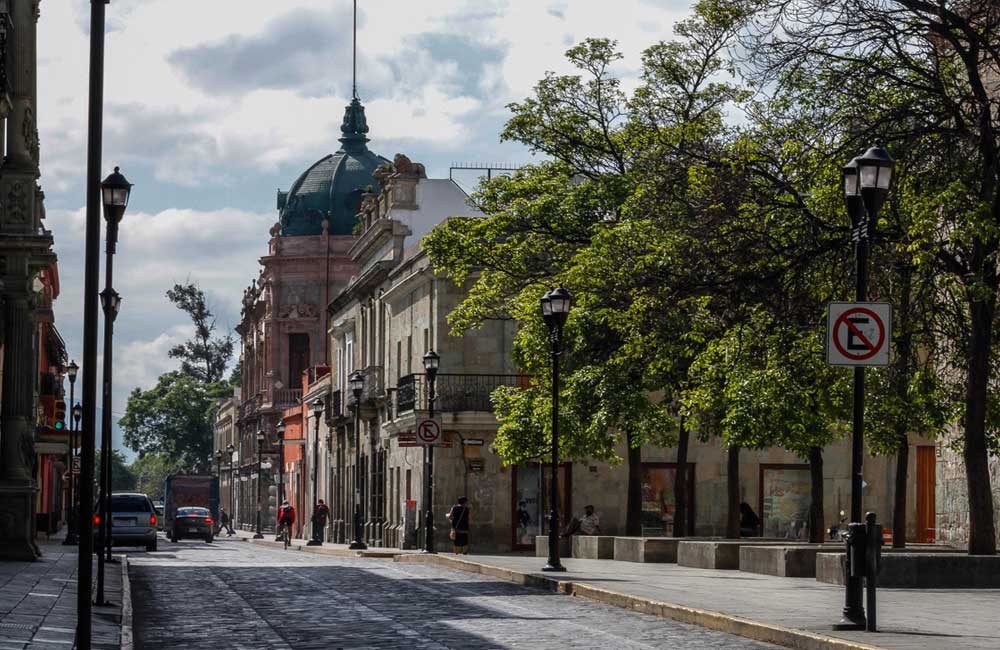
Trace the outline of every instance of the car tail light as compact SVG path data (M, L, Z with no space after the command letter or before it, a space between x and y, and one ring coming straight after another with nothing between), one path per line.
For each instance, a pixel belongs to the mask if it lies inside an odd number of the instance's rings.
M208 524L213 524L213 519L210 517L209 517L205 519L205 523Z
M149 521L150 525L155 525L157 520L155 514L151 514L150 517Z

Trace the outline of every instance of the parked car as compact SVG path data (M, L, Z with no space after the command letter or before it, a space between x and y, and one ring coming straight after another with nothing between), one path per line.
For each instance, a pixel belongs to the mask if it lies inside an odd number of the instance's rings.
M176 510L173 519L170 535L171 541L176 543L179 539L190 538L200 538L209 544L213 541L215 523L208 508L200 507L181 507Z
M164 505L161 503L154 503L154 507L157 518L156 521L156 529L162 531L164 528L164 524L165 520L164 513Z
M151 500L146 494L138 493L111 493L111 504L112 521L111 530L111 546L145 546L147 551L157 551L157 524L158 518ZM95 545L97 542L97 528L95 527Z

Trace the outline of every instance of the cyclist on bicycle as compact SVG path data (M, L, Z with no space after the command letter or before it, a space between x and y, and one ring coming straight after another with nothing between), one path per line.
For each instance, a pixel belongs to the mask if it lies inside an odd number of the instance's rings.
M286 499L278 509L277 518L278 530L280 531L284 530L284 534L288 535L290 539L291 530L295 520L295 510Z

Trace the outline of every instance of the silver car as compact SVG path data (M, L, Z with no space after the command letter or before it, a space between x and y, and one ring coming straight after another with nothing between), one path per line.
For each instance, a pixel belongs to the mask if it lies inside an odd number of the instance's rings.
M139 493L111 493L112 529L111 534L112 546L144 546L147 551L157 551L157 523L158 519L153 503L146 494Z

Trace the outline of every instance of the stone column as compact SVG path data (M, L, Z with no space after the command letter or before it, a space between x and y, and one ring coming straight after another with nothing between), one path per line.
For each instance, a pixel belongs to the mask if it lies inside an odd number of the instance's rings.
M34 102L36 69L36 19L38 4L36 0L9 0L10 16L12 23L12 33L8 39L9 82L12 107L7 124L7 155L4 166L6 170L14 170L33 173L33 178L38 178L38 136Z
M2 316L3 320L4 342L2 405L0 412L0 518L0 559L33 560L38 556L33 540L35 488L33 478L35 458L34 445L34 385L35 373L32 339L34 322L29 297L23 286L20 291L12 291L3 296ZM10 289L10 280L5 278L5 286Z

